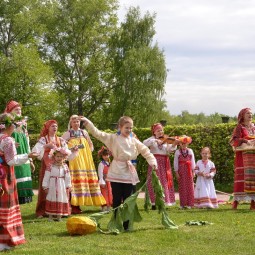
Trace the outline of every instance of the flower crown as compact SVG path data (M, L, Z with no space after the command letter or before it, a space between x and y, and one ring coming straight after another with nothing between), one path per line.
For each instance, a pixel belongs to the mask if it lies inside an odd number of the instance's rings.
M55 155L56 155L57 152L59 152L65 156L69 156L71 153L71 151L63 147L56 147L55 145L55 148L51 149L49 153L49 157L51 158Z

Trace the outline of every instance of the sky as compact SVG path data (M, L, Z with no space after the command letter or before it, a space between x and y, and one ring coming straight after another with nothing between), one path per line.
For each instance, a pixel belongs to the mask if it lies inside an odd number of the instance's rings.
M120 21L124 19L125 14L130 6L139 7L143 16L148 10L151 14L156 13L155 26L156 34L154 38L160 48L164 51L167 69L169 69L165 86L167 107L171 115L179 115L183 110L193 114L203 113L207 115L218 113L230 116L236 116L241 109L247 107L255 110L255 0L119 0L120 7L118 13Z

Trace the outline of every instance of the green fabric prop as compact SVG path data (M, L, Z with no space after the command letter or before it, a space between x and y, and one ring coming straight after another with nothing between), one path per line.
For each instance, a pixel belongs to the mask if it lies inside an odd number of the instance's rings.
M175 223L171 220L170 220L166 211L164 199L164 194L163 190L162 185L161 185L157 175L156 174L156 173L153 169L152 174L152 184L156 198L155 201L156 208L158 208L158 212L159 214L162 213L162 219L161 221L163 226L164 226L169 229L178 229L178 226L174 224Z
M112 214L111 218L107 226L108 231L104 231L100 226L99 221L107 212L102 212L93 214L88 217L94 220L97 224L97 228L101 233L108 234L118 234L124 232L123 223L128 220L129 224L128 229L133 231L133 226L134 222L140 222L142 219L136 202L139 194L145 186L145 203L144 205L145 211L149 212L149 208L151 207L151 203L148 195L147 182L145 182L140 189L133 194L125 200L123 204L116 208L111 210ZM176 229L179 227L174 224L172 220L170 220L167 214L164 202L164 195L162 187L155 172L156 171L152 171L152 183L156 198L156 205L158 209L159 213L162 213L162 225L169 229Z
M144 206L144 210L147 212L149 212L149 207L150 209L152 205L150 200L148 191L148 187L146 184L145 189L145 197Z

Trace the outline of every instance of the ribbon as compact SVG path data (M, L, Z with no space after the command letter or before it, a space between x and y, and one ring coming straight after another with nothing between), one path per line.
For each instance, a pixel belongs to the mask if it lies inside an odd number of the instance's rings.
M131 174L131 180L133 185L135 185L137 181L137 173L136 169L132 163L131 160L128 160L127 163L128 166Z

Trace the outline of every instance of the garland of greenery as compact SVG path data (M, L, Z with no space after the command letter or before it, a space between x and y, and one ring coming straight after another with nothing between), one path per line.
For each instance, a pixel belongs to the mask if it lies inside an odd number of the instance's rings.
M124 231L123 222L129 221L128 230L133 230L133 226L134 222L140 222L142 219L136 202L139 194L147 184L147 180L139 190L126 199L123 204L116 208L111 210L113 212L110 220L107 226L108 231L104 231L101 227L99 221L107 212L102 212L93 214L89 216L96 224L100 232L106 234L118 234ZM159 214L162 213L162 225L169 229L178 229L178 226L174 224L173 220L170 220L166 211L164 200L164 196L163 189L155 172L156 171L152 171L152 185L155 193L156 199L155 204L158 209ZM145 200L144 209L148 212L151 205L148 194L148 190L146 188L145 196Z

